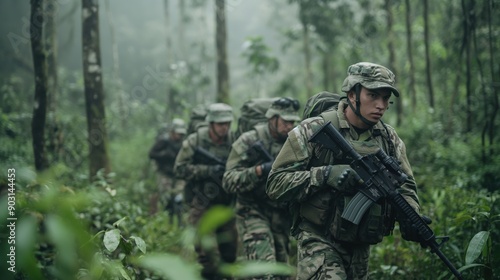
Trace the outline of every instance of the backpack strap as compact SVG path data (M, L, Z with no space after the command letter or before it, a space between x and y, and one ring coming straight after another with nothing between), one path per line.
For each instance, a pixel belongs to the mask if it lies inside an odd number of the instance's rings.
M389 155L395 157L396 155L395 146L391 139L388 127L387 126L381 119L380 122L384 129L379 129L380 133L374 134L374 136L382 136L383 139L387 146L387 148ZM337 129L339 129L339 120L337 112L337 110L329 110L320 114L321 118L322 116L325 121L331 121L332 125Z

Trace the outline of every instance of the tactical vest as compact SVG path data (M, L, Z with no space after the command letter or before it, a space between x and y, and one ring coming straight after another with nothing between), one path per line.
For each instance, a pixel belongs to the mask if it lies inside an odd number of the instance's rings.
M256 130L257 138L262 141L263 145L266 150L274 159L280 151L284 143L279 143L274 140L269 131L268 126L268 122L256 125L253 129ZM248 194L246 193L241 195L241 199L245 199L244 196L246 196L250 199L257 203L270 207L278 209L284 209L285 205L269 198L265 191L266 179L262 179L258 184L259 184L255 189ZM256 164L263 163L268 160L262 158L258 158L254 160Z
M194 196L201 195L203 199L208 199L210 204L217 204L230 205L234 203L234 195L226 193L222 187L222 178L207 178L209 179L191 181L187 182L184 194L189 202ZM229 131L226 142L219 145L215 145L208 136L209 127L201 127L196 132L196 142L193 148L201 147L214 156L221 159L226 160L229 154L234 139L234 135L232 131ZM205 163L197 163L201 165Z
M385 200L374 203L364 215L358 226L342 218L341 215L345 207L353 197L355 193L349 193L336 191L330 187L326 187L325 189L315 194L308 200L300 204L299 217L306 222L299 225L327 236L331 236L334 240L342 242L362 244L375 244L381 242L384 236L388 235L393 231L395 219L390 206ZM392 156L395 154L394 148L387 131L376 133L372 133L368 131L362 134L357 141L348 140L355 150L361 155L371 154L381 147L385 151ZM329 150L319 146L315 146L312 157L309 163L309 168L328 165L349 164L351 160L345 157L341 154L335 155ZM339 121L336 110L323 113L321 115L326 122L331 121L334 126L339 129ZM346 133L340 129L341 135Z

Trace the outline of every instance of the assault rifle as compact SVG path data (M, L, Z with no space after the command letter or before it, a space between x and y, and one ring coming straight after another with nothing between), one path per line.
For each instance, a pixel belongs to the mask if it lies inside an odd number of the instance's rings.
M196 147L195 150L194 155L194 159L201 162L205 164L216 165L220 165L225 166L226 163L225 160L221 159L218 157L214 155L205 149L201 147Z
M261 139L257 141L249 148L255 150L260 156L264 157L264 161L274 161L274 159L265 148L263 143Z
M217 170L215 174L210 174L210 175L215 182L216 183L220 186L222 185L222 176L225 170L226 160L218 157L214 155L205 149L201 147L196 147L194 153L194 161L198 163L210 165L217 165L222 166L222 169L218 170Z
M445 264L455 276L458 279L463 279L460 273L446 257L439 248L450 237L436 237L431 229L426 222L411 206L397 190L405 182L408 177L401 168L398 162L380 149L376 153L363 156L357 153L354 149L329 121L321 129L311 136L309 142L317 143L335 152L342 151L342 153L352 160L350 164L351 168L359 175L363 182L362 186L353 198L347 205L341 217L357 225L366 211L374 203L384 197L394 207L400 217L411 224L415 229L420 243L422 247L429 247L431 252L436 254ZM443 239L439 244L435 239Z

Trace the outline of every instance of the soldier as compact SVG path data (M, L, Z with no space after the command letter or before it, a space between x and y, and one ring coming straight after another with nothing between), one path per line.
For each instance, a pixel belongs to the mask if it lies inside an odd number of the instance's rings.
M155 161L157 173L158 191L152 194L150 200L150 214L156 213L158 208L158 201L160 202L161 208L166 209L173 217L176 216L180 224L181 220L182 192L184 187L185 181L174 177L174 162L183 140L187 130L186 125L182 119L175 118L166 132L159 134L154 145L150 150L149 154L149 158Z
M252 260L288 263L290 220L287 205L270 200L265 191L265 187L268 175L275 156L278 154L287 137L288 133L300 119L298 115L299 104L297 100L289 98L280 98L273 102L265 114L268 122L256 125L253 129L242 134L234 143L228 158L223 179L223 188L229 193L237 193L236 216L238 235L242 244L243 256L246 260ZM265 279L277 279L279 278L267 275Z
M174 170L177 176L184 178L188 181L185 193L190 193L189 223L196 226L204 213L211 207L218 204L233 207L234 203L234 195L227 194L221 187L222 176L225 169L226 159L230 151L234 136L230 128L233 117L232 107L223 103L216 103L208 106L206 120L209 125L200 128L186 138L176 159ZM208 252L199 244L194 245L198 256L198 260L202 267L202 276L208 279L218 279L217 270L219 259L227 263L235 262L236 257L237 239L234 218L232 221L220 227L216 230L218 242L218 252Z
M384 235L390 234L394 226L395 215L386 201L376 203L368 210L358 226L349 223L340 217L344 206L355 193L360 181L356 173L347 165L350 161L342 156L341 151L333 152L317 144L308 142L311 136L324 124L329 120L360 155L371 154L381 148L399 161L408 178L398 191L418 213L419 203L416 184L406 153L406 146L392 127L383 123L381 119L388 107L391 94L399 97L399 92L395 87L395 75L384 66L366 62L360 62L349 67L341 90L346 94L340 102L338 108L324 112L319 116L306 119L289 133L288 138L274 163L268 179L266 191L272 199L294 203L292 233L297 238L298 254L298 272L297 279L368 279L368 262L370 245L381 242ZM404 239L412 240L411 230L400 225Z

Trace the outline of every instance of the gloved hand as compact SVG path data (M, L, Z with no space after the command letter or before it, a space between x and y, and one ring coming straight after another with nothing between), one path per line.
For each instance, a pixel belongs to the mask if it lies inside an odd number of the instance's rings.
M225 169L225 166L221 165L213 165L209 167L208 172L210 176L218 177L222 177L224 173Z
M266 162L262 164L261 163L262 174L261 176L265 178L267 178L272 167L273 162L271 161L267 162Z
M324 175L324 183L340 191L349 192L354 192L358 186L362 183L362 181L358 174L353 170L351 169L349 165L330 165L325 167L323 175Z
M403 238L404 239L408 241L421 242L423 241L418 233L418 231L414 224L413 225L410 221L403 219L398 219L398 220L400 227L400 231ZM428 217L424 215L421 216L424 222L428 225L432 223L432 220Z

